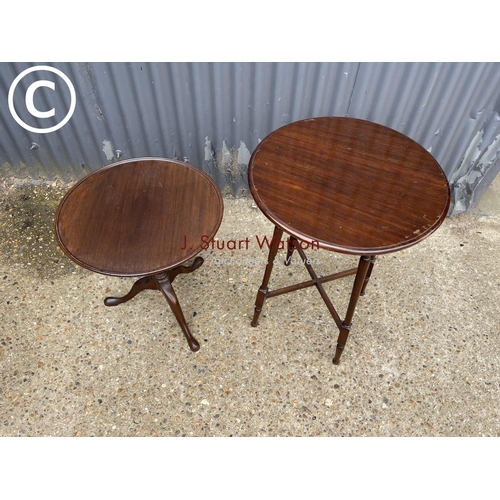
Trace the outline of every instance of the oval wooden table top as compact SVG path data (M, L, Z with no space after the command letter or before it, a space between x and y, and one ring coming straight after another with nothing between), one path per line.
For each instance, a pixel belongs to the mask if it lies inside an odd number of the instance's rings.
M55 228L56 238L63 251L75 262L85 268L102 274L118 276L143 276L155 274L176 267L197 254L216 233L221 223L223 212L223 202L221 194L214 181L204 172L188 163L165 158L136 158L115 163L101 168L87 175L70 189L59 204L55 218Z
M258 206L274 224L298 239L338 252L360 255L374 255L392 252L414 245L437 229L446 217L450 202L450 193L447 179L439 164L422 146L404 135L387 127L359 119L339 117L321 117L298 121L281 127L262 140L253 153L249 163L249 187Z

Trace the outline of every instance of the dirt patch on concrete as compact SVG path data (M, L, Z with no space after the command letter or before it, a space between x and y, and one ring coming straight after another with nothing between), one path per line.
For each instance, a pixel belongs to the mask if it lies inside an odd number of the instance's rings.
M3 261L34 273L40 277L46 279L74 272L78 267L69 262L57 245L54 235L53 226L55 212L60 201L68 189L68 185L55 183L35 184L17 184L12 182L8 184L4 182L0 194L0 227L2 231L0 246Z

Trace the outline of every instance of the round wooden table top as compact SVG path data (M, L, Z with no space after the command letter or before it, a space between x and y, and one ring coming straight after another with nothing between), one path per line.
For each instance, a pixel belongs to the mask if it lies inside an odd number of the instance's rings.
M89 174L70 189L59 204L55 218L55 234L59 245L68 257L83 267L99 273L117 276L145 276L159 273L180 265L203 250L216 233L221 223L223 212L223 202L221 194L215 183L207 174L188 163L170 159L156 158L136 158L115 163L101 168Z
M416 142L395 130L365 120L339 117L323 117L303 120L288 124L273 132L258 144L249 162L249 187L258 206L274 224L298 239L338 252L360 255L374 255L392 252L414 245L437 229L446 217L450 202L450 192L446 176L433 156Z

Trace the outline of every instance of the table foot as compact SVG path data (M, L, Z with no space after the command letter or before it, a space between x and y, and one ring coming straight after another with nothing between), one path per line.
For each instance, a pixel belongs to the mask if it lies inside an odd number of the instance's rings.
M340 358L342 354L352 325L348 325L342 324L343 325L339 328L340 332L337 343L335 355L333 359L333 364L338 365L340 361Z
M191 273L200 267L205 260L201 257L197 257L190 266L181 265L158 275L144 277L135 282L129 292L124 297L108 297L104 300L105 306L115 306L128 301L144 290L154 290L161 291L166 298L168 303L178 322L185 336L191 351L195 352L200 349L200 345L190 332L175 292L172 287L172 283L179 274Z
M297 250L304 264L312 279L304 282L269 291L268 286L274 262L279 246L283 231L277 227L275 228L263 280L257 294L253 318L250 326L257 327L258 320L266 299L312 286L316 286L339 330L339 334L333 363L338 365L351 329L353 316L359 297L364 293L375 263L376 256L361 256L357 268L346 270L327 276L318 276L312 267L298 241L295 237L290 237L285 260L285 265L289 265L294 251ZM354 281L350 299L345 319L341 319L323 287L323 283L342 278L354 274L356 275Z
M256 302L254 310L254 314L253 318L251 322L251 326L255 327L258 326L258 319L262 310L263 306L264 303L267 296L268 289L264 289L260 288L257 295Z
M188 343L190 349L194 352L198 351L200 348L198 341L193 337L188 327L179 302L171 283L168 271L160 275L155 275L154 278L158 285L159 290L163 293L170 307L176 318L178 323L181 328Z
M333 359L333 364L338 364L349 335L356 306L362 289L365 284L365 280L367 273L372 261L369 256L361 256L359 262L354 282L346 316L339 328L340 333L337 342L337 346L335 355Z
M283 232L281 229L276 226L275 227L270 247L267 264L265 270L264 277L261 286L258 291L255 304L253 320L251 322L251 326L256 327L258 324L258 319L262 310L268 291L268 285L272 270Z
M143 290L149 289L158 290L157 285L153 278L149 276L137 280L133 285L130 291L125 296L121 297L109 297L105 298L104 303L107 306L115 306L121 304L130 300Z

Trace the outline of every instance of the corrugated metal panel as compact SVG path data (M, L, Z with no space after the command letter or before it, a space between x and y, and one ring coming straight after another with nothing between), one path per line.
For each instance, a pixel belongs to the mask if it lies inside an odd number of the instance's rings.
M307 117L332 115L364 118L389 126L413 138L433 154L443 167L452 185L455 213L465 210L475 202L500 169L499 153L500 64L496 63L0 63L0 172L5 176L72 180L116 159L138 156L159 156L184 158L211 174L223 191L239 196L247 192L246 170L250 154L262 138L281 125ZM62 71L75 86L76 106L73 116L62 128L50 133L30 132L15 122L8 105L8 94L15 79L23 71L43 64ZM71 98L67 85L61 77L47 70L31 72L20 81L15 89L13 102L20 119L32 127L50 127L60 122L67 112ZM33 94L33 112L55 110L54 117L37 118L27 110L26 92L29 86L39 80L55 81L55 88L38 87ZM35 142L39 148L30 149Z
M367 119L389 126L411 137L433 154L445 171L451 184L453 202L452 209L454 213L462 212L475 204L500 170L500 63L367 63L361 65L354 91L349 116Z

